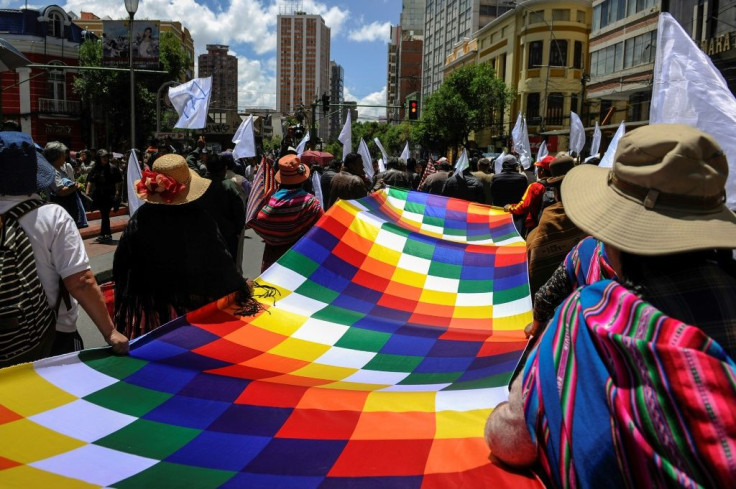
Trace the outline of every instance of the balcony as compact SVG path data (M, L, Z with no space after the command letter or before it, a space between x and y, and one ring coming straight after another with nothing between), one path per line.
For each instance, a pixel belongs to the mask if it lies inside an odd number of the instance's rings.
M43 114L59 115L78 116L81 112L81 103L78 101L74 101L54 99L44 98L39 98L38 101L39 102L38 111Z

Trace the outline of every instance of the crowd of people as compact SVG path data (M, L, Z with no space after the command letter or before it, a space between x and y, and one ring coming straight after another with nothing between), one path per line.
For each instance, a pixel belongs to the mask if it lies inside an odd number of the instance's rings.
M608 487L670 486L725 487L736 478L736 383L736 268L732 252L736 245L736 215L724 205L728 165L720 146L706 133L685 125L652 125L633 130L620 139L612 169L597 167L598 158L582 161L564 152L541 159L525 170L512 153L495 160L472 156L466 169L454 171L450 160L387 159L383 172L374 160L374 177L367 177L362 156L353 152L324 166L304 162L293 148L283 148L280 155L247 162L235 160L230 151L211 153L202 137L187 155L175 154L165 144L141 156L142 178L135 182L135 195L145 203L129 220L114 256L115 312L111 319L92 274L77 228L84 226L84 193L101 213L103 241L110 239L108 213L123 197L125 171L105 151L79 152L77 161L69 166L69 150L60 142L50 142L39 152L26 134L0 131L0 207L6 224L14 219L28 236L49 310L56 316L54 327L25 334L22 347L14 347L0 331L0 366L82 348L75 324L78 305L83 307L116 353L126 353L129 339L138 337L181 315L224 297L243 315L255 314L261 307L255 296L272 296L275 291L243 277L241 269L244 228L250 227L265 241L262 272L289 250L339 199L358 199L388 185L496 206L509 213L526 245L534 321L525 329L530 341L519 373L511 380L509 400L496 407L487 422L485 436L498 463L533 468L549 486L560 487L586 486L596 479ZM274 171L278 189L258 200L252 177L262 171L261 164ZM42 205L41 190L60 206Z

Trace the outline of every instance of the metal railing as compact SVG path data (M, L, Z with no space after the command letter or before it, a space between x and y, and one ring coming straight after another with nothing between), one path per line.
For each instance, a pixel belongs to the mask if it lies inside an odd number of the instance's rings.
M54 99L44 98L39 98L38 100L39 104L38 109L40 113L60 114L77 115L81 113L81 101L74 101Z

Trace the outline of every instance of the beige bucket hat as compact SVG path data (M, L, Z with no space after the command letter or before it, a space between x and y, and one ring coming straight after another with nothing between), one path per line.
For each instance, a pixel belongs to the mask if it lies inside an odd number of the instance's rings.
M723 151L713 137L693 127L679 124L660 124L641 127L626 134L620 139L611 170L583 164L571 170L562 183L566 214L580 228L600 240L626 252L642 255L662 255L702 249L736 248L736 215L725 206L725 186L728 175L728 164Z
M210 185L211 181L200 176L189 168L186 161L180 154L166 154L156 159L151 171L144 171L141 179L135 181L136 193L142 200L154 204L163 204L176 205L191 202L202 196Z

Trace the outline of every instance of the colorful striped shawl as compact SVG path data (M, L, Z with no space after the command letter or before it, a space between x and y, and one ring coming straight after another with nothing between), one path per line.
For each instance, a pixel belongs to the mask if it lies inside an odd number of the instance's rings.
M571 289L574 290L579 287L595 283L600 280L611 279L616 278L616 273L608 262L605 252L604 244L593 237L586 237L579 242L568 254L564 261L566 273L571 283Z
M254 219L249 224L264 240L267 244L275 246L289 245L294 243L310 229L323 213L321 206L315 196L302 189L281 189L273 194Z
M542 466L553 487L638 488L661 487L729 487L736 479L736 365L719 346L699 329L669 318L615 282L603 281L579 290L563 303L526 364L524 376L525 413L528 427L539 448Z
M506 398L508 377L526 343L522 329L532 319L523 243L507 214L488 207L454 199L392 189L355 201L339 201L305 236L258 280L279 289L279 297L263 300L267 310L254 317L236 318L226 303L213 303L134 341L129 357L116 357L103 350L93 350L0 370L0 487L49 488L107 486L126 488L198 487L331 489L344 488L432 489L483 487L523 489L539 486L528 474L509 473L490 463L482 429L493 406Z

